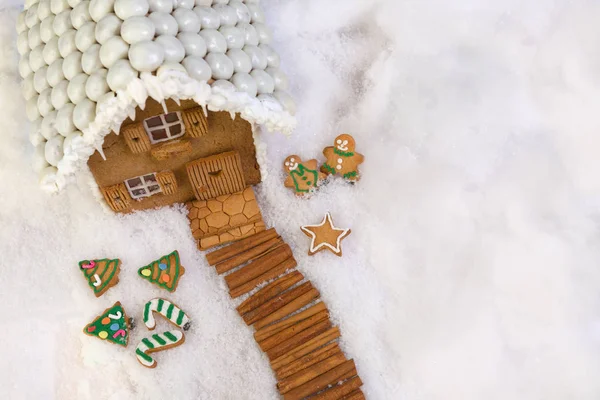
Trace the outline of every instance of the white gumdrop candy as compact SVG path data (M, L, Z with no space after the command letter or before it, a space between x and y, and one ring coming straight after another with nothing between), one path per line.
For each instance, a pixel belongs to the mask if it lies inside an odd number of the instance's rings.
M203 29L199 34L205 41L209 52L218 52L223 53L227 51L227 43L223 35L219 31L212 29Z
M37 103L39 95L35 95L28 100L26 104L26 114L29 121L33 121L40 117L42 115L40 115Z
M197 14L200 19L202 29L218 29L221 25L220 16L218 12L212 8L208 7L201 6L199 7L195 7L193 11Z
M208 64L203 58L196 56L188 56L182 61L182 65L186 68L186 70L191 77L199 81L207 81L211 78L212 74L211 68Z
M244 32L240 29L236 27L232 26L222 26L218 31L223 35L226 40L228 49L241 49L245 46Z
M44 142L40 143L36 146L32 162L32 167L35 172L39 173L45 168L50 166L45 157L45 149L46 143Z
M129 45L120 37L116 36L109 39L101 46L99 54L100 59L102 64L108 69L118 60L127 58L129 50Z
M20 76L24 79L31 75L33 72L29 63L29 54L24 55L19 61L18 67Z
M216 5L221 4L228 4L229 2L229 0L213 0L212 3L212 4Z
M204 6L209 7L213 4L213 0L196 0L196 5L199 6Z
M272 94L275 88L273 78L269 74L262 70L254 69L250 74L255 80L257 85L257 89L259 94Z
M57 112L55 109L46 115L42 121L40 131L43 137L47 140L59 134L55 126L55 123Z
M173 10L174 2L173 0L148 0L150 9L150 12L161 12L170 14Z
M129 52L129 60L133 68L142 72L153 72L163 63L165 54L162 46L156 42L150 41L144 41L131 45Z
M40 115L44 117L54 110L51 101L51 95L52 89L48 88L39 95L37 103Z
M43 44L41 37L40 29L40 25L38 24L29 30L27 37L28 37L28 44L30 49L32 50L36 47Z
M158 76L169 71L179 71L185 73L187 72L184 66L180 63L170 63L166 62L158 68L157 73Z
M115 13L120 19L125 20L132 17L137 16L144 16L148 13L149 9L149 5L147 0L116 0L114 5L114 9Z
M169 35L176 36L178 32L179 28L176 20L172 15L160 12L153 12L147 17L154 23L155 27L156 35Z
M180 63L184 58L186 54L185 48L181 41L177 38L169 35L158 36L154 41L158 44L161 45L164 51L164 62L171 63Z
M48 43L53 37L56 37L56 35L53 28L54 16L53 14L42 21L40 25L40 36L42 40L44 43Z
M67 93L67 89L70 82L65 80L61 82L52 89L52 93L51 98L53 107L57 110L61 109L63 106L69 102L69 98Z
M43 52L44 46L40 45L33 50L29 53L29 63L31 68L33 72L35 72L42 67L46 65L43 55Z
M171 14L177 22L180 32L191 32L196 33L200 31L200 20L197 14L193 11L189 9L183 8L178 8Z
M42 52L44 60L47 65L50 65L60 57L58 42L59 42L57 37L53 37L44 47L43 52Z
M67 0L51 0L51 10L53 14L57 15L66 10L70 9L70 7Z
M269 67L273 67L278 68L280 65L280 58L279 56L269 45L265 44L261 44L258 46L260 50L261 49L267 58L267 64Z
M47 71L48 67L44 66L34 73L34 87L37 92L40 93L46 89L50 87L50 86L47 80Z
M84 52L89 49L89 47L96 43L97 43L95 36L96 23L92 21L88 21L81 26L77 32L75 40L76 46L80 52Z
M222 4L213 6L213 9L219 14L220 18L221 26L235 26L238 22L238 18L236 9L228 5Z
M52 13L50 5L50 0L40 0L38 4L37 13L39 20L40 21L44 21L44 20L52 15Z
M71 103L68 103L58 110L55 125L60 135L65 136L75 131L75 126L73 122L73 114L75 107L75 105Z
M114 11L114 6L115 0L91 0L89 4L89 13L93 21L98 22L106 16Z
M176 7L179 8L187 9L192 10L195 5L195 0L175 0Z
M247 4L247 7L250 13L250 15L252 23L263 23L265 22L265 18L261 8L258 4Z
M215 80L211 85L212 88L215 88L225 92L232 93L236 92L236 88L234 84L227 80Z
M185 50L185 54L188 56L195 56L204 57L207 52L207 48L205 40L198 34L188 32L184 32L177 35L177 37L183 46Z
M79 5L82 1L87 3L90 1L84 0L67 0L70 7L73 9Z
M248 93L252 97L256 97L258 90L256 82L250 74L242 72L238 72L233 76L232 81L238 90Z
M212 76L214 80L223 79L229 79L232 77L234 70L233 62L226 55L222 53L209 53L205 58L205 60L209 65L212 71Z
M85 73L89 75L98 70L102 68L103 64L100 57L101 51L103 46L98 44L94 44L85 52L83 53L81 61L82 68Z
M108 14L99 21L96 26L95 31L95 35L97 43L103 44L111 38L120 35L122 25L122 21L114 14Z
M253 25L252 25L248 23L238 23L236 27L242 30L244 34L245 44L248 45L253 45L255 46L259 44L259 38L258 33Z
M273 95L284 107L291 115L295 115L296 113L296 106L294 101L290 95L285 92L281 91L274 91Z
M125 89L130 81L138 77L138 72L135 70L133 68L128 60L117 60L113 65L108 71L107 78L107 82L111 90L114 91Z
M17 17L16 26L17 34L20 34L25 31L28 27L26 24L26 18L27 10L23 10L25 11L20 12L18 16Z
M66 58L70 54L75 51L77 51L75 39L76 37L76 30L70 29L63 34L59 36L58 46L60 54L62 58Z
M28 31L25 31L18 35L17 40L17 48L18 52L21 56L25 54L31 50L29 46L28 37Z
M253 25L255 28L259 37L259 42L262 44L270 44L272 40L272 35L270 29L265 25L261 23L254 23Z
M59 84L61 81L65 80L65 76L63 70L64 59L58 59L48 67L47 74L47 80L49 84L52 88Z
M92 20L89 11L89 1L82 1L72 10L70 14L72 26L77 30L87 22Z
M31 28L37 24L39 23L38 9L38 5L34 4L27 10L25 18L25 22L27 27Z
M73 104L77 104L87 97L86 88L86 84L89 77L86 73L81 73L76 76L68 83L67 92L68 97Z
M247 5L243 4L241 1L237 0L232 0L229 2L229 6L235 9L237 16L238 22L250 23L251 21L251 14L249 9Z
M45 158L50 165L57 166L60 161L63 157L64 153L63 152L63 147L64 137L60 136L55 136L48 140L45 145Z
M256 46L250 45L246 45L243 50L250 58L252 63L253 69L257 69L264 70L267 66L267 59L263 51Z
M22 91L23 96L27 102L29 100L33 97L37 95L37 93L34 88L33 81L33 73L23 80L21 89Z
M121 27L121 36L126 43L133 44L143 41L149 41L153 39L155 35L155 27L153 22L148 18L144 16L136 16L124 21Z
M68 80L71 80L75 76L83 71L81 64L82 57L82 53L78 52L74 52L67 56L64 60L62 65L64 77Z
M287 77L280 69L272 67L268 67L265 71L266 72L273 78L275 91L276 90L287 90L288 86L288 81Z
M70 10L66 10L55 16L53 23L53 29L55 33L58 37L62 36L68 30L73 28L70 16Z
M231 59L234 67L234 71L237 73L241 72L242 73L249 73L252 69L252 63L250 57L243 50L239 49L232 49L227 52L227 56Z
M96 103L86 98L74 107L73 114L73 122L75 127L80 130L83 130L87 128L91 122L93 122L96 116Z
M89 76L86 82L85 87L85 92L87 97L91 100L97 102L103 95L107 93L110 89L107 82L107 77L108 71L105 69L100 69Z

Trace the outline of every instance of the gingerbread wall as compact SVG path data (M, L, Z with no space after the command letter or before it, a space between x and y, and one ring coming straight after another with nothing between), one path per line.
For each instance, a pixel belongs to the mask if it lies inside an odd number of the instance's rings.
M107 136L103 144L103 150L106 160L97 152L90 157L88 164L93 175L100 188L104 188L123 183L127 179L146 174L172 170L176 181L176 189L170 194L161 193L138 200L131 200L128 207L120 211L124 212L159 207L175 203L183 203L195 198L193 188L186 171L186 164L191 161L230 151L238 151L246 185L253 185L260 182L261 178L253 141L251 125L240 117L231 120L230 113L220 112L208 112L208 131L200 137L191 137L187 135L178 142L185 144L184 151L163 160L158 160L152 154L156 146L150 151L135 154L126 143L123 133L130 124L140 122L150 117L165 113L161 104L149 99L144 110L137 109L135 121L128 120L123 124L120 135L112 133ZM180 106L169 99L166 103L169 112L188 110L198 107L194 101L182 101Z

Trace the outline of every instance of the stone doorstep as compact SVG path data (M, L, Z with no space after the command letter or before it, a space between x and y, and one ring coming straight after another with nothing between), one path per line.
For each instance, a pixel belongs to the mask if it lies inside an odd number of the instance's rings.
M264 223L261 218L259 221L238 227L233 228L223 233L208 236L198 239L198 248L201 250L205 250L218 245L224 244L243 239L265 230L266 228Z

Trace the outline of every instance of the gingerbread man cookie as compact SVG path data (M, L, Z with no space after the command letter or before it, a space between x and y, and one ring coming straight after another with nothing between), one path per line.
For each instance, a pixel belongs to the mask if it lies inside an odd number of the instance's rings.
M291 155L285 159L283 167L287 177L285 181L285 186L293 189L297 195L303 195L315 189L320 181L324 176L318 169L317 164L317 160L302 161L300 157L296 155Z
M353 137L347 134L342 134L335 139L334 146L324 148L323 153L327 160L325 164L322 164L321 171L327 174L339 174L344 178L351 181L357 181L359 178L358 166L363 163L364 157L362 154L355 152L355 141Z

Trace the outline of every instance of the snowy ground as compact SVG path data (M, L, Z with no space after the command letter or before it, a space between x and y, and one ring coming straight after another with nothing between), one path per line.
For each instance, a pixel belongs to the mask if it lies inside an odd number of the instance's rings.
M272 173L258 190L265 218L293 245L301 269L318 287L342 329L344 350L356 360L368 399L447 400L600 399L600 101L600 3L588 0L437 0L263 0L298 105L299 129L291 139L265 133ZM105 214L87 190L74 188L55 198L42 194L28 165L31 153L16 67L14 24L16 0L4 1L0 15L0 203L0 292L2 328L7 335L0 351L0 399L276 399L275 382L266 361L234 309L222 281L195 250L184 214L175 208L120 217ZM173 249L179 249L187 272L173 298L195 321L183 346L160 355L157 370L140 368L131 349L143 334L143 326L133 334L129 349L122 349L82 335L81 328L100 311L118 299L138 319L145 301L161 292L135 276L136 268ZM313 158L340 132L352 132L367 160L359 186L332 183L309 201L298 200L283 188L280 163L290 153ZM329 254L306 257L307 239L297 227L316 222L330 209L338 225L351 228L341 260ZM75 263L84 257L120 257L124 264L119 285L97 300L83 285Z

